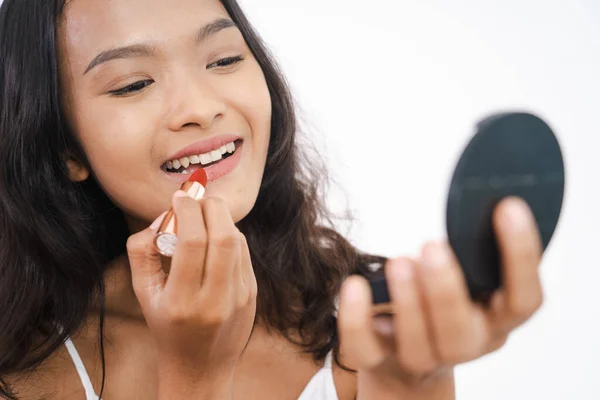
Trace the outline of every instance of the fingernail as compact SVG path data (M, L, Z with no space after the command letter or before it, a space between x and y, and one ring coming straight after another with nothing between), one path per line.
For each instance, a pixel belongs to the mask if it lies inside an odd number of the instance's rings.
M181 197L186 197L188 196L187 193L181 190L177 190L174 194L174 197L183 198Z
M156 218L150 226L150 229L154 230L158 229L163 219L166 212L164 212Z
M423 252L423 258L422 258L424 266L429 268L436 269L444 268L449 266L451 257L450 258L449 249L442 243L436 243L427 245Z
M391 318L383 317L375 317L373 320L373 326L376 331L385 336L391 336L394 332L394 326L393 321Z
M505 206L505 219L507 224L509 228L515 231L521 231L527 229L530 225L532 221L533 217L526 202L519 198L512 198L514 199L507 200Z
M347 282L344 288L343 295L345 301L349 303L355 303L360 300L361 296L360 292L360 288L357 281L351 281Z
M413 275L413 267L411 263L406 260L402 259L396 259L398 260L393 260L390 266L392 274L395 280L400 281L408 281L412 279Z

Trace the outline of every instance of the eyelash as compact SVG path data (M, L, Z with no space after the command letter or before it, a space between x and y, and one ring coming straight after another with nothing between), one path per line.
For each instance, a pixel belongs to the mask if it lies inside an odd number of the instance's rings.
M245 59L241 56L235 56L233 57L228 57L218 60L215 62L207 66L207 69L210 69L211 66L223 67L227 67L232 66L241 62Z
M143 81L138 81L125 87L115 90L109 92L111 96L122 97L142 90L153 83L153 80L141 80ZM207 69L218 68L223 68L230 67L243 61L245 57L239 56L235 56L233 57L227 57L219 60L207 66Z
M112 91L109 92L111 95L119 97L120 96L125 96L134 92L140 91L154 82L153 80L144 80L142 81L138 81L125 87Z

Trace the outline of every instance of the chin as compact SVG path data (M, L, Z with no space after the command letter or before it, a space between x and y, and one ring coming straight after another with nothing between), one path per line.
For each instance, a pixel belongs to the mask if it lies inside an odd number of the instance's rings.
M255 190L251 190L241 191L237 193L232 195L232 197L227 197L226 201L229 207L234 223L238 223L248 216L253 209L256 205L256 201L258 196L258 186Z
M232 217L233 221L237 224L249 215L255 205L255 201L251 202L246 202L242 203L232 204L228 202Z

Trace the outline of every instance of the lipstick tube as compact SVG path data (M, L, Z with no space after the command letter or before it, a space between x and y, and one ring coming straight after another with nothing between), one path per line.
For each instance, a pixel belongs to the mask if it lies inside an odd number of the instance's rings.
M177 232L177 221L172 207L164 217L154 239L154 242L160 254L166 257L172 257L174 253L176 245L178 241ZM203 185L196 181L188 180L181 185L181 190L187 193L188 196L196 200L201 199L205 193L205 189Z

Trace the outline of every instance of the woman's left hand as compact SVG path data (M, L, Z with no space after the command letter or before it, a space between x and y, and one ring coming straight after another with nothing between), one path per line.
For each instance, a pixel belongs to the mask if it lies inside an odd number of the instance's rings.
M358 371L358 398L383 398L389 393L391 398L410 398L411 391L419 392L423 386L435 391L435 380L452 386L452 367L478 358L502 347L511 332L530 318L542 304L542 289L538 271L542 253L540 237L533 217L525 202L515 198L503 200L494 212L494 225L501 255L503 272L503 287L493 295L487 306L473 302L469 296L463 274L449 246L445 243L428 244L424 246L419 261L402 258L390 260L386 266L386 276L395 316L388 320L372 317L372 299L369 285L364 278L356 276L349 277L342 287L338 319L343 361ZM434 397L443 399L454 398L452 392L445 397Z

